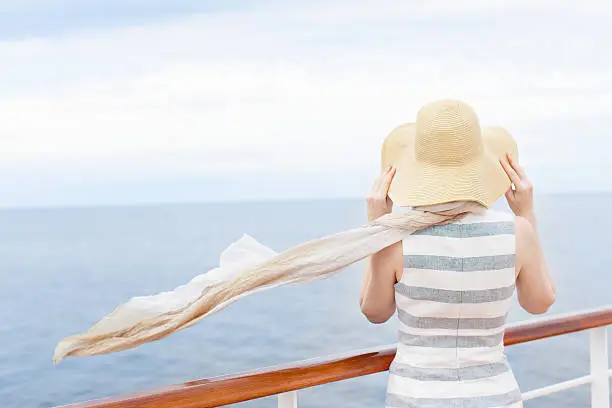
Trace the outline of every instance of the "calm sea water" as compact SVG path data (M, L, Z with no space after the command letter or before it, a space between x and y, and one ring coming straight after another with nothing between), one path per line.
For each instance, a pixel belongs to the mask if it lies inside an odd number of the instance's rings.
M396 322L372 326L361 316L357 302L362 266L353 266L336 277L309 285L284 287L251 296L189 329L163 340L121 353L91 358L69 358L56 367L51 364L52 352L59 339L85 330L129 297L168 290L217 265L219 252L245 232L279 251L302 241L362 224L365 209L361 201L332 201L328 202L211 204L75 209L0 211L0 406L6 408L47 407L330 354L395 342ZM612 195L543 196L538 202L542 237L558 288L558 300L551 313L560 313L612 303L612 253L609 247L612 228ZM588 335L578 334L508 348L508 356L523 391L588 373ZM386 377L384 373L300 391L302 407L383 407ZM588 388L581 388L525 404L529 407L588 407ZM276 399L268 398L239 405L247 407L275 407ZM516 307L511 314L512 322L530 318Z

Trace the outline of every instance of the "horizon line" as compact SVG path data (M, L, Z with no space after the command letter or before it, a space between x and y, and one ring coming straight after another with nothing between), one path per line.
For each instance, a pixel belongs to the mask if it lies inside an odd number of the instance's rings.
M90 203L31 205L9 206L4 206L0 205L0 211L4 212L19 211L67 210L79 210L113 208L127 208L173 206L204 205L219 205L226 204L230 205L245 204L290 204L316 202L356 201L361 200L365 201L365 197L353 196L339 196L337 197L280 197L246 198L215 200L203 200L167 201L155 201L103 203ZM543 196L600 195L612 194L612 190L589 190L577 191L573 191L543 192L539 193L535 192L536 196Z

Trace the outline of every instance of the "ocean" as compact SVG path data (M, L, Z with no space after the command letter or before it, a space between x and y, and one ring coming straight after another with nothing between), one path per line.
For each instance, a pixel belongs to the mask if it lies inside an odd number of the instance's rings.
M250 296L195 326L163 340L120 353L90 358L69 358L56 366L51 363L55 344L64 337L84 331L131 296L151 294L170 289L217 265L220 252L245 232L278 251L306 240L364 224L364 201L356 200L334 201L159 205L118 207L10 210L0 211L0 406L4 408L48 407L299 360L392 343L396 340L396 320L381 325L370 324L359 312L358 295L363 265L356 265L329 279L311 284L283 287ZM585 194L581 195L548 195L537 198L541 237L557 287L557 301L550 313L562 313L612 304L612 252L609 248L612 228L612 194ZM588 336L586 332L509 347L506 353L523 391L587 374L589 369ZM374 375L299 391L300 406L313 408L334 407L359 408L384 407L386 373ZM588 386L525 403L527 408L589 407ZM237 405L251 408L276 407L276 398L266 398ZM509 316L513 322L531 318L516 305Z

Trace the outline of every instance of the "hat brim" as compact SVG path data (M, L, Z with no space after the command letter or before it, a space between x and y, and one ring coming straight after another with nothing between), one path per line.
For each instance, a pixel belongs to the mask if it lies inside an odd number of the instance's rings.
M414 156L414 143L415 129L414 124L405 124L395 129L388 137L383 148L383 168L391 164L397 170L389 191L390 198L397 206L419 206L432 205L456 201L473 201L489 207L503 195L511 187L511 182L499 162L507 153L519 157L515 141L503 128L497 127L484 128L482 132L485 150L479 158L461 166L441 167L417 161Z

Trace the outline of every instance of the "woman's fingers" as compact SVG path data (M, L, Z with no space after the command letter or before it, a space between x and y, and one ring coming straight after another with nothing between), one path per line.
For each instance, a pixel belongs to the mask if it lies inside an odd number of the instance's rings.
M500 162L503 168L507 174L513 184L516 186L520 185L521 178L515 170L506 159L502 159L504 160L500 160Z
M380 191L382 182L385 176L391 167L392 166L388 166L387 168L382 171L380 175L376 178L372 187L372 193L376 193L376 192Z
M394 173L395 175L395 169L389 165L381 174L376 180L372 189L372 193L380 197L384 197L387 195Z
M528 216L533 213L533 186L521 166L508 154L507 159L499 160L515 188L510 188L505 194L508 203L515 215Z
M391 183L396 172L396 169L392 167L385 175L385 176L382 183L382 189L381 193L382 193L386 196L388 193L390 186Z
M390 165L387 169L383 170L379 176L376 179L369 194L368 199L370 201L374 201L381 200L385 199L386 195L385 190L384 190L389 171L390 171Z
M524 170L514 158L512 155L508 155L508 161L510 165L515 171L519 176L522 180L526 178L526 174Z
M392 180L396 170L390 166L382 172L376 180L368 197L366 197L368 218L371 221L383 215L391 212L393 203L388 196L388 191Z

